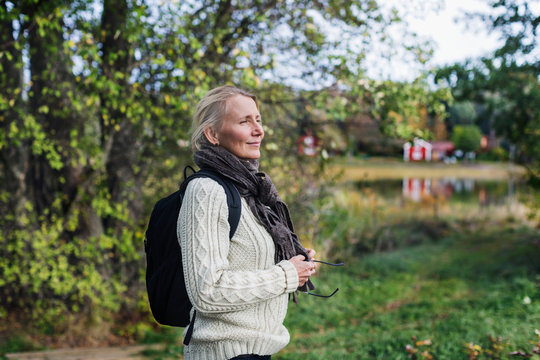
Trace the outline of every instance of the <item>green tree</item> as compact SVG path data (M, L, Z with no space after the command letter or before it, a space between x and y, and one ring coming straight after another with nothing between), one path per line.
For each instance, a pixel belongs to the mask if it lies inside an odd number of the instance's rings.
M456 148L461 150L465 152L472 152L477 151L480 147L482 135L480 130L477 126L473 125L458 125L453 128L453 132L451 138Z
M446 115L445 103L450 103L452 99L449 89L443 88L433 91L429 87L425 78L420 78L410 83L387 80L383 81L367 79L356 74L340 79L340 87L336 86L324 91L313 93L310 101L315 104L316 114L312 118L319 118L323 124L328 123L339 125L348 144L348 149L355 149L362 148L389 153L394 149L399 153L404 141L411 140L415 137L430 138L429 127L433 121L443 121Z
M540 62L538 42L538 27L540 23L540 16L525 0L500 0L489 2L492 10L489 14L471 14L482 19L490 30L499 33L504 44L490 56L477 60L471 60L440 69L434 79L442 81L452 88L452 92L457 101L470 101L482 105L485 121L489 123L488 127L496 130L497 134L515 145L517 152L517 161L526 166L531 182L540 186L540 121L540 111L537 105L540 101Z
M474 104L470 101L464 101L462 102L457 102L452 105L450 109L450 113L449 118L450 123L454 125L470 125L475 124L475 120L477 119L477 116Z
M0 264L0 311L33 318L60 332L64 322L77 316L98 317L108 312L139 309L145 312L142 244L149 211L155 200L178 186L183 165L190 162L186 144L192 109L205 92L216 85L232 83L255 90L265 108L267 129L289 146L276 147L268 142L267 150L272 156L267 165L296 171L294 147L299 127L310 113L308 107L313 96L291 87L290 76L283 66L290 64L299 71L296 77L307 79L309 84L346 82L356 84L362 71L362 59L372 43L386 37L388 24L400 20L395 12L385 12L376 1L367 0L320 2L306 1L246 1L214 0L202 2L165 2L158 7L136 0L71 1L2 0L0 6L0 178L3 185L0 194L0 246L3 255ZM326 26L338 27L348 39L362 38L362 46L325 36ZM25 70L30 79L24 82Z

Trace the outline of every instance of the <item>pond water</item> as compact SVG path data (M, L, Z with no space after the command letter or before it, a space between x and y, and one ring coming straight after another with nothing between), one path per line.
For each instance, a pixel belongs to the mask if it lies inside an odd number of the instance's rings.
M400 179L385 179L357 181L352 183L348 191L358 192L359 197L367 199L367 205L372 209L382 211L388 214L393 213L405 216L442 216L447 215L455 217L488 216L506 217L511 216L526 216L526 209L522 202L523 198L526 194L526 187L521 180L511 179L488 180L469 178L418 178L404 177Z

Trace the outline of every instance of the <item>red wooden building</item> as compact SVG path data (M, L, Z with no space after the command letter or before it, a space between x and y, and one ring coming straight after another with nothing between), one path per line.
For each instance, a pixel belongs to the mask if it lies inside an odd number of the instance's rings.
M413 144L408 142L403 145L403 149L404 161L408 162L409 161L431 161L432 155L432 145L428 142L422 139L415 138Z

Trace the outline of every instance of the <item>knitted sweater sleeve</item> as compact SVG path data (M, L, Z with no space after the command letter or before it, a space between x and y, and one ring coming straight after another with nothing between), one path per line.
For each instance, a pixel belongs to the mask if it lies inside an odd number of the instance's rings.
M228 259L230 241L229 236L228 209L225 192L221 185L211 179L201 178L190 182L186 190L178 221L178 236L182 252L182 257L187 293L195 309L209 313L229 312L246 308L253 304L295 291L298 286L298 276L293 263L285 260L273 266L273 258L269 266L257 265L256 269L237 270L243 266L237 266L232 271Z

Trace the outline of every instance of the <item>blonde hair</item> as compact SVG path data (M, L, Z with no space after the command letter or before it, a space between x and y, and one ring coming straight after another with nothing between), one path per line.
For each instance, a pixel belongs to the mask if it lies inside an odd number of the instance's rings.
M200 150L201 146L208 141L204 133L205 129L212 128L217 131L221 126L227 110L227 100L233 96L240 95L254 99L258 110L259 106L256 96L246 91L230 85L225 85L210 90L199 102L196 107L193 117L191 142L192 150L195 151Z

